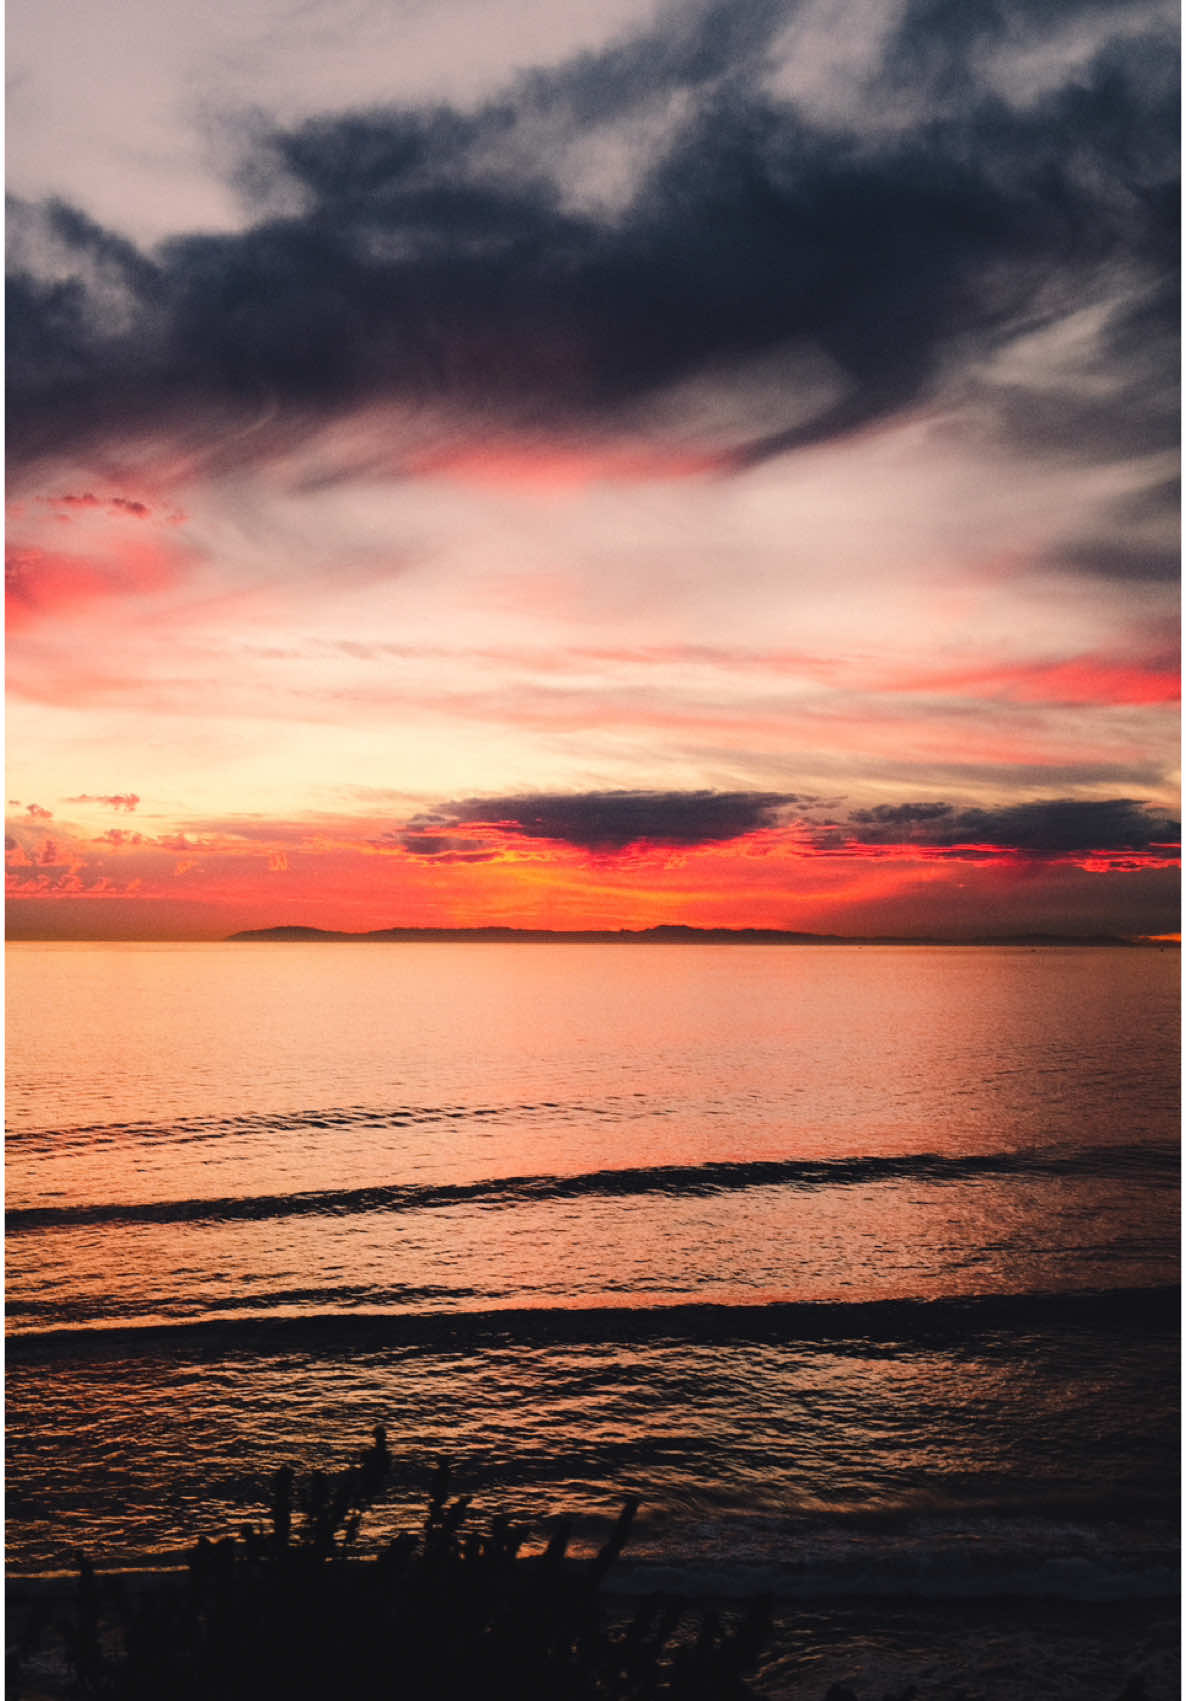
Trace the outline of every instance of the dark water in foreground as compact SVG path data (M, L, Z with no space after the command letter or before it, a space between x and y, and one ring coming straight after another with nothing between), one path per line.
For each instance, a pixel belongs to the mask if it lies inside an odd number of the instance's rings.
M8 1564L18 1574L61 1570L79 1545L112 1565L169 1564L198 1529L219 1532L260 1511L275 1463L335 1464L382 1418L402 1460L390 1506L372 1521L375 1537L421 1504L426 1465L448 1452L479 1507L514 1510L545 1532L554 1513L577 1513L578 1543L596 1544L625 1492L645 1502L621 1586L726 1593L772 1587L788 1605L765 1678L770 1693L929 1672L938 1693L962 1672L976 1694L1095 1694L1136 1661L1162 1682L1177 1564L1177 954L1024 949L237 945L229 947L9 947Z

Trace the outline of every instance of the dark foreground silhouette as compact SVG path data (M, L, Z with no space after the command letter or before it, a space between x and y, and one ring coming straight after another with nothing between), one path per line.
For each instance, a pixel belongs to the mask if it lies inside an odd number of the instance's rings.
M93 1701L333 1701L341 1697L401 1701L757 1701L747 1679L771 1631L771 1602L763 1597L721 1613L674 1597L651 1595L635 1607L605 1601L600 1587L628 1540L639 1502L628 1498L608 1540L591 1561L568 1558L569 1524L562 1520L543 1552L522 1553L530 1530L498 1515L481 1528L471 1519L468 1497L450 1498L450 1467L437 1466L423 1522L365 1558L356 1551L362 1517L384 1492L392 1464L381 1426L367 1450L347 1470L300 1479L288 1465L274 1473L268 1528L244 1527L236 1538L200 1539L189 1554L188 1573L134 1592L117 1576L100 1577L82 1555L74 1597L64 1622L49 1600L9 1619L8 1700L46 1696L45 1684L27 1675L47 1643L66 1657L55 1695ZM1134 1675L1119 1697L1104 1695L1099 1701L1147 1701L1142 1677ZM851 1689L836 1684L823 1701L859 1701ZM883 1701L913 1701L913 1684Z
M756 1600L726 1624L710 1609L693 1613L679 1600L654 1596L610 1625L599 1589L627 1540L638 1502L628 1499L606 1544L591 1561L568 1560L569 1527L562 1522L543 1553L520 1554L529 1530L497 1516L484 1529L471 1526L467 1497L450 1500L450 1468L438 1465L422 1527L398 1535L375 1557L355 1555L360 1519L383 1491L391 1464L382 1428L358 1463L332 1478L317 1472L300 1483L289 1466L276 1471L268 1531L251 1528L214 1543L202 1537L190 1554L188 1577L132 1597L115 1578L99 1578L84 1557L66 1643L76 1695L114 1701L330 1701L343 1697L578 1701L594 1697L740 1701L753 1694L745 1681L769 1628L769 1603ZM20 1696L26 1647L16 1649L8 1673L9 1698Z

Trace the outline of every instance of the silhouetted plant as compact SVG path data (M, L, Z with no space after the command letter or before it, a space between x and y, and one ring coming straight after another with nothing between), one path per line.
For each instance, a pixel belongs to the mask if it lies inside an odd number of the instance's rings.
M105 1593L84 1558L67 1645L80 1696L99 1701L328 1701L345 1696L513 1701L659 1701L741 1701L752 1694L744 1680L769 1629L769 1602L755 1601L725 1626L713 1612L702 1612L697 1635L687 1602L656 1596L642 1601L630 1622L608 1623L600 1586L628 1540L639 1502L628 1499L607 1541L593 1560L575 1561L567 1553L572 1525L562 1519L542 1553L522 1555L529 1529L497 1515L482 1529L471 1524L468 1496L452 1498L449 1464L437 1465L422 1527L400 1532L373 1558L357 1557L360 1522L387 1485L392 1463L381 1426L370 1447L349 1469L331 1476L317 1471L302 1483L287 1464L272 1477L269 1532L251 1525L217 1542L202 1536L190 1553L187 1579L131 1598L118 1585Z
M394 1535L377 1555L361 1560L354 1550L361 1519L383 1492L392 1465L381 1426L370 1448L346 1472L299 1481L291 1466L281 1466L272 1477L269 1532L246 1524L235 1538L199 1539L190 1552L187 1578L134 1594L116 1577L101 1577L81 1554L71 1616L55 1638L51 1605L41 1598L19 1620L7 1654L6 1696L20 1701L27 1662L47 1642L64 1649L74 1678L73 1695L87 1701L329 1701L358 1696L373 1701L753 1701L745 1680L770 1630L770 1601L755 1599L723 1625L716 1611L657 1593L640 1601L631 1619L607 1624L599 1587L628 1540L639 1502L628 1498L608 1539L591 1561L568 1559L571 1524L561 1519L542 1553L526 1557L520 1552L531 1531L499 1514L483 1529L468 1526L469 1498L450 1499L451 1470L444 1461L435 1468L423 1525ZM1144 1676L1132 1678L1116 1701L1145 1701ZM824 1701L859 1701L853 1689L836 1683ZM914 1701L914 1685L883 1701Z

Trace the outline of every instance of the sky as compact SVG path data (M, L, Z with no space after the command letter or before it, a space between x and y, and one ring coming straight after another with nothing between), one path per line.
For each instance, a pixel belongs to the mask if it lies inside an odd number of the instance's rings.
M7 872L9 935L18 938L214 938L265 925L639 927L663 923L945 937L1036 931L1160 936L1178 929L1178 7L1141 0L683 0L211 0L11 0L8 13Z

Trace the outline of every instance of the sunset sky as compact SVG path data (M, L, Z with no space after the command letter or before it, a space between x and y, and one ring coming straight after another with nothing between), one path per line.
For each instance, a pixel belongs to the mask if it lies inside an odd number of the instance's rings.
M654 5L634 0L212 0L14 0L9 9L7 689L9 933L18 937L215 938L244 927L759 925L840 933L1170 932L1178 927L1178 7L1047 0L750 0Z

